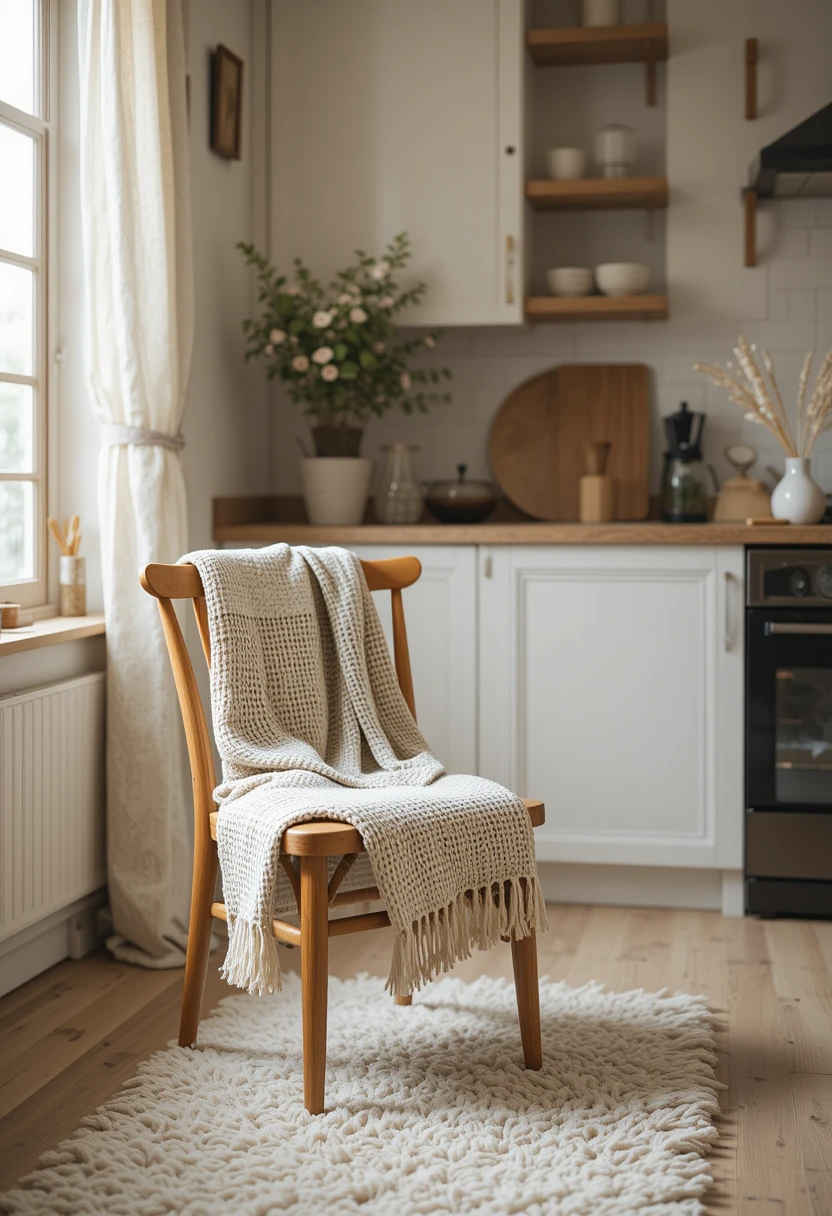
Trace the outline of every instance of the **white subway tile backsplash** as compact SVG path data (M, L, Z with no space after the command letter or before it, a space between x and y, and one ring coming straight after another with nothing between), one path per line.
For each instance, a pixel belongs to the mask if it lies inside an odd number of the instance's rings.
M769 270L769 281L772 286L778 288L814 288L828 286L832 281L832 257L813 257L805 259L785 259L772 261Z
M801 227L806 228L811 227L816 223L815 212L815 201L811 199L783 199L777 201L776 205L782 215L782 219L785 226L790 228Z
M832 226L832 198L816 199L815 204L816 224L819 226Z
M787 227L784 222L776 225L774 238L770 246L765 251L765 258L802 258L808 255L811 230L805 227Z
M788 292L789 319L793 321L814 321L816 314L816 291L809 289L803 289Z
M811 253L813 257L828 258L832 258L832 227L815 227L809 234L811 238Z
M707 413L704 450L722 480L733 474L722 453L729 443L748 442L760 453L755 475L762 477L766 464L782 470L783 454L764 428L745 421L742 410L691 368L696 360L725 366L741 331L758 349L770 349L786 407L793 408L801 365L807 349L817 350L815 369L832 342L832 199L777 202L776 233L768 250L761 249L760 266L754 271L767 285L763 317L739 320L723 312L718 282L714 284L712 308L686 295L686 283L670 284L670 319L664 323L635 322L458 329L449 328L433 353L424 355L422 366L449 366L454 374L451 405L437 407L426 417L408 418L396 412L368 424L363 452L378 459L381 444L402 441L420 445L418 476L427 479L452 476L457 462L467 462L471 476L488 476L488 439L493 418L503 398L523 381L559 364L579 362L644 362L651 368L651 491L658 492L664 443L661 416L675 411L682 400ZM280 493L300 492L296 435L309 444L307 425L300 411L278 398L274 458L274 490ZM816 451L815 466L822 484L832 492L832 433L823 436Z

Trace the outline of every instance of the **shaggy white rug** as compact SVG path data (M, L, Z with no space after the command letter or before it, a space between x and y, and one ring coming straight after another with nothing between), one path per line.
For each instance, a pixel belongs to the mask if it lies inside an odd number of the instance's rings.
M711 1119L718 1112L713 1026L704 998L681 994L611 993L594 984L576 990L544 980L541 985L544 1067L539 1073L523 1069L513 985L484 978L470 985L451 978L431 985L409 1008L395 1006L378 979L330 980L327 1112L314 1118L303 1110L299 983L290 975L282 993L271 998L229 997L200 1025L200 1050L168 1048L140 1067L139 1074L17 1189L0 1198L2 1213L128 1216L270 1216L274 1214L355 1213L396 1216L468 1213L589 1216L699 1213L710 1177L704 1154L718 1136Z

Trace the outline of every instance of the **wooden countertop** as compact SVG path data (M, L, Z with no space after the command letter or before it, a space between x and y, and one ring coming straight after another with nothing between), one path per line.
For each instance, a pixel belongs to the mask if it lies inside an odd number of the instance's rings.
M832 544L832 526L795 526L728 524L668 524L657 521L627 522L604 524L552 523L519 521L456 525L429 523L405 526L366 524L350 527L316 527L305 523L272 521L215 525L214 541L243 545L254 543L326 544L344 546L374 544L406 547L421 545L743 545L799 545Z

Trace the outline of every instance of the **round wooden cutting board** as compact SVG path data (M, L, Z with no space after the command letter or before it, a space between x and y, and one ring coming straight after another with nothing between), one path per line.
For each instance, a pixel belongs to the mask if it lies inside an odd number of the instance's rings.
M615 519L644 519L649 513L649 425L648 370L645 365L591 365L567 365L553 369L524 382L507 397L499 408L490 436L490 459L495 477L509 501L532 517L552 521L577 521L579 517L579 479L586 470L584 460L585 444L591 440L611 443L608 471L615 480Z

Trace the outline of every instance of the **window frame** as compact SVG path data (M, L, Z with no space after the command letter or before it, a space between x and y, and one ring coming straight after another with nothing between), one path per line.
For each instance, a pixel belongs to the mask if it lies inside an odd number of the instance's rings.
M31 473L0 473L0 482L32 482L34 491L33 576L21 581L0 583L0 598L15 601L28 608L45 605L47 601L49 561L47 525L51 464L48 458L49 430L54 394L48 353L54 326L57 172L56 102L57 98L57 17L53 0L38 0L35 7L39 48L35 63L35 116L0 100L0 122L35 139L34 256L30 258L4 250L0 254L0 261L32 270L34 275L33 354L32 376L21 376L0 371L0 381L33 386L33 467Z

